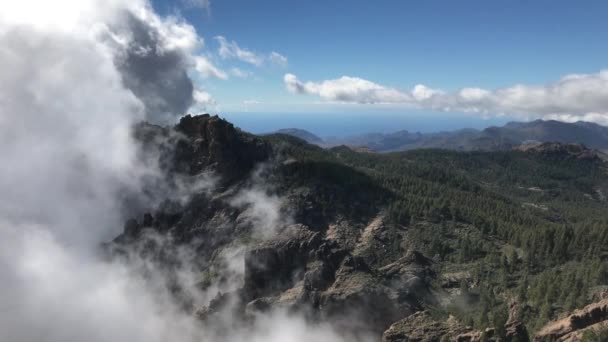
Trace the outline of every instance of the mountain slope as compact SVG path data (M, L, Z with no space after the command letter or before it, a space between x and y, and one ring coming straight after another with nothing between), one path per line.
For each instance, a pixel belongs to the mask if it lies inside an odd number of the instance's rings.
M280 129L274 133L284 134L296 137L305 141L309 143L319 145L324 143L323 139L308 131L302 129L292 128L288 128L284 129Z
M565 312L588 303L608 282L608 269L605 264L608 216L606 163L587 149L566 147L536 148L524 151L460 152L432 149L383 154L358 153L344 146L326 150L283 134L258 137L240 131L219 118L207 116L186 117L174 128L150 128L141 143L155 151L162 136L175 137L161 156L171 179L211 174L224 179L195 192L186 199L168 200L127 222L124 233L106 248L116 257L137 253L169 270L167 280L184 307L196 313L203 321L222 325L225 315L246 321L273 310L287 310L316 322L322 321L352 334L352 341L371 336L377 341L386 329L391 341L407 341L424 322L438 336L489 338L524 338L541 328L543 324ZM196 290L185 288L173 270L186 262L197 277ZM197 301L196 291L202 291L209 300Z

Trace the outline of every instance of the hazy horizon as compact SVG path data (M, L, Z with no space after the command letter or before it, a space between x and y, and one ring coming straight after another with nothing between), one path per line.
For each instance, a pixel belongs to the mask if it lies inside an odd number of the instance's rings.
M473 116L426 116L391 114L382 113L373 115L368 113L278 113L229 112L216 114L244 130L256 134L270 133L279 129L294 128L306 130L322 138L331 137L342 137L354 135L373 133L391 133L403 130L413 132L430 133L444 131L451 131L468 128L479 129L484 129L491 126L501 126L512 121L525 121L507 117L482 118Z

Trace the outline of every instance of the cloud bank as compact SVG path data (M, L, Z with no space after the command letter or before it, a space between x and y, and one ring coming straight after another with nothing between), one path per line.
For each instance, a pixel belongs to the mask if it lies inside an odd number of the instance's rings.
M153 297L139 278L125 265L104 263L98 256L99 243L116 235L123 223L120 207L121 193L138 190L142 177L154 171L137 162L137 147L131 137L131 125L145 118L162 119L178 108L184 108L191 100L158 93L159 99L151 99L164 85L147 85L167 75L169 83L190 88L191 84L181 76L184 43L189 43L186 26L162 20L151 13L147 4L139 1L60 1L42 2L24 0L17 2L3 2L0 24L0 156L3 161L0 171L0 260L0 279L4 287L0 297L0 341L120 341L139 340L164 341L168 334L183 332L183 337L192 333L195 326L166 302L163 292ZM148 66L159 64L159 74L142 75ZM40 12L40 18L31 17Z
M187 74L196 68L196 50L203 44L190 25L175 18L160 18L145 0L108 0L18 1L0 0L0 159L0 283L0 340L15 342L47 341L52 342L80 341L103 342L149 341L154 342L235 341L342 341L334 330L326 325L310 326L305 320L276 311L260 317L254 324L238 325L228 317L227 324L234 324L228 332L205 326L178 303L165 278L165 273L135 253L124 260L109 261L101 256L100 243L111 240L122 230L124 194L139 194L145 183L158 184L163 176L154 161L132 138L132 126L144 119L160 122L170 121L193 103L212 103L211 95L194 87ZM175 280L188 295L204 303L205 293L196 292L195 275L188 266L188 252L176 251L175 257L186 263L173 270ZM186 180L172 188L158 187L164 196L175 201L214 185L207 179ZM247 219L255 220L269 211L273 213L278 200L253 193L245 195L243 205L253 206ZM160 198L149 198L141 193L151 207ZM252 199L273 200L265 207Z
M306 94L318 96L325 100L349 103L370 104L396 104L447 112L458 112L477 113L485 115L510 115L528 118L536 117L557 119L567 121L585 120L608 124L608 69L594 74L576 74L566 75L557 81L541 85L530 85L518 84L513 86L491 90L472 87L463 88L454 92L447 92L420 84L415 86L411 91L405 91L381 85L361 78L344 76L340 78L315 82L302 82L294 74L285 74L284 83L288 91L297 94Z

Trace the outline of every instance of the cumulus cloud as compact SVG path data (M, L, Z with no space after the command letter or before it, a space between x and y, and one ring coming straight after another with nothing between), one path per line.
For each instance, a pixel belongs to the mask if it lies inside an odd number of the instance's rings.
M190 110L197 112L207 112L211 108L217 106L216 100L207 92L203 90L195 90L194 95L194 103Z
M301 82L295 75L287 74L283 78L287 90L293 93L316 95L326 100L355 103L374 103L399 104L442 111L479 113L486 115L509 115L525 117L537 117L567 120L591 120L597 122L606 123L608 115L608 69L594 74L576 74L563 76L560 80L542 85L527 85L521 84L492 90L470 87L451 92L447 92L419 84L410 91L406 91L383 86L360 78L344 76L337 79L314 82Z
M70 211L86 217L106 217L110 221L117 219L114 214L113 192L122 184L130 184L138 172L133 163L135 152L130 135L131 123L144 119L145 104L123 85L121 72L116 68L112 49L93 38L73 20L73 29L68 28L68 22L30 25L21 21L18 15L6 20L0 20L0 100L0 134L2 142L0 152L4 163L0 170L0 191L4 194L0 203L0 217L17 221L27 217L37 223L48 222L58 227L56 233L69 237L98 238L99 228L92 223L88 231L72 228L79 225L78 215L66 215ZM3 14L11 12L11 5L3 6ZM72 14L66 13L56 19L61 21ZM76 196L61 196L73 192L80 195Z
M286 57L274 51L267 55L257 53L245 48L240 47L237 42L229 40L223 36L217 36L213 38L218 42L219 46L218 52L221 58L226 59L235 59L257 66L262 66L266 61L283 67L287 66L288 61Z
M155 121L169 121L171 117L184 113L192 103L193 83L187 73L189 66L189 51L195 47L197 42L196 34L191 26L170 22L166 23L143 16L139 17L129 12L124 14L125 19L119 22L111 28L113 37L118 36L125 39L115 40L118 50L115 60L122 77L123 83L144 103L147 116Z
M284 79L285 86L290 92L298 94L310 94L317 95L324 99L335 101L361 103L399 103L411 101L412 96L401 92L395 89L386 87L380 85L364 79L353 77L344 76L338 79L322 81L322 82L300 82L294 74L285 74Z
M190 71L197 73L204 78L228 79L227 74L216 66L206 57L198 54L205 42L198 35L194 27L182 19L170 16L162 18L154 13L150 4L143 0L139 0L125 8L116 9L113 19L100 22L99 40L113 50L114 62L121 75L124 84L144 105L147 120L162 123L172 123L176 117L182 115L194 104L195 86L189 75Z

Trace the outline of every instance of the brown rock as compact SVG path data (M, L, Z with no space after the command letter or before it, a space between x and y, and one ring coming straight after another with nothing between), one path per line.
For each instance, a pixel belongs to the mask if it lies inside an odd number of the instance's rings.
M533 341L541 342L556 341L580 341L583 331L587 329L593 329L608 324L608 298L595 303L591 304L579 310L575 311L567 317L549 323L539 330Z
M175 161L181 170L191 174L197 174L207 169L211 169L221 174L225 181L230 181L251 171L255 165L269 158L271 149L268 143L250 134L241 131L228 122L216 116L205 114L196 116L187 115L181 118L175 129L188 138L180 141L175 152Z
M517 317L519 310L519 306L516 302L512 302L509 307L509 317L505 325L505 336L507 341L512 341L525 342L529 341L528 333L526 328L524 324Z
M493 329L487 329L483 332L474 330L461 324L452 315L446 321L439 321L435 320L425 311L421 311L410 316L391 325L389 329L385 331L382 337L382 342L430 342L449 341L468 342L489 341L495 341Z

